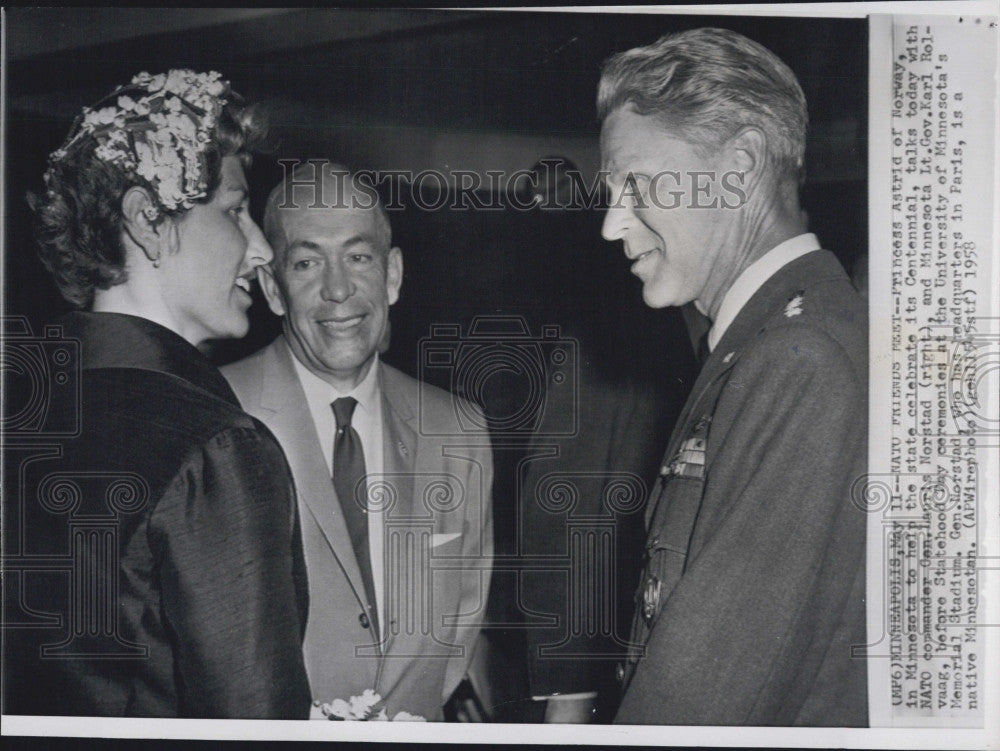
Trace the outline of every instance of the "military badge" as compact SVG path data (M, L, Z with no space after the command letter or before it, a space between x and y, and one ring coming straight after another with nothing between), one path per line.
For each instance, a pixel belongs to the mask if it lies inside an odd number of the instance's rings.
M705 455L707 442L706 438L694 436L684 441L670 462L661 474L684 477L704 478Z
M804 291L798 291L789 299L784 312L785 317L791 317L799 315L802 313L802 304L804 297Z
M661 588L661 582L655 575L650 575L646 577L645 586L643 592L642 616L649 627L658 610Z

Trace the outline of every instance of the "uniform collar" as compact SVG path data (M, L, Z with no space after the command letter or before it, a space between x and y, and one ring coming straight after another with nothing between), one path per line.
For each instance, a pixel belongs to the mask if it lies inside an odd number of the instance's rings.
M148 319L127 314L104 312L73 312L59 319L65 337L81 340L81 369L86 370L111 369L139 369L163 373L178 377L209 393L238 407L239 402L228 383L218 370L199 350L173 331Z
M820 249L818 238L812 233L804 233L786 240L766 253L749 266L740 274L724 296L717 315L709 332L707 340L709 351L713 351L726 331L746 304L762 286L784 266L807 253Z

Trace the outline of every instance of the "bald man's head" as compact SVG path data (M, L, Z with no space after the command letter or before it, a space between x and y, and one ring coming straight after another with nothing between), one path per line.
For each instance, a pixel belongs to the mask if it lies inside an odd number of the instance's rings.
M274 258L269 267L261 267L258 276L272 312L283 317L284 335L294 357L311 371L344 393L355 387L366 374L388 332L388 308L398 300L403 270L401 250L392 246L388 219L371 186L363 185L341 166L327 162L306 162L290 174L269 196L265 216L265 232L274 249Z
M387 254L391 246L391 228L388 216L373 186L360 180L345 166L332 161L310 160L298 164L269 194L264 213L264 232L275 253L275 268L279 265L279 256L287 248L287 235L285 223L289 217L302 215L297 212L332 212L323 220L330 224L337 222L337 212L365 212L370 214L378 248Z

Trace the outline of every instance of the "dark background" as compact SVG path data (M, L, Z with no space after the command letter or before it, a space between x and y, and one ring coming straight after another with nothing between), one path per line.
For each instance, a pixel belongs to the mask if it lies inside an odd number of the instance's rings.
M561 13L323 10L7 9L7 280L5 312L26 315L36 323L65 308L33 252L24 193L39 188L47 154L60 144L78 110L141 70L155 72L180 66L220 70L247 99L269 103L278 147L273 158L331 156L359 169L524 170L548 154L569 157L590 177L599 166L594 101L601 62L611 53L649 42L668 32L704 25L732 27L769 47L797 73L809 103L808 180L802 197L814 231L849 266L866 245L865 147L867 82L865 21L849 20ZM415 340L427 335L429 322L467 321L473 314L523 314L532 326L550 322L567 324L596 307L593 288L616 289L603 303L626 306L637 303L639 284L629 274L619 246L599 238L600 217L587 212L553 218L550 212L420 210L393 211L395 238L407 259L403 295L393 314L394 337L388 360L415 373ZM256 349L276 332L274 321L255 308L255 328L246 341L219 354L223 361ZM272 160L259 159L253 174L257 205L280 174ZM632 331L648 328L670 313L644 312L639 304ZM555 306L570 320L546 321Z
M35 255L24 193L41 188L47 154L60 145L78 111L143 69L155 74L175 66L221 71L246 98L268 104L276 142L274 154L257 160L250 175L255 218L260 219L263 199L281 175L278 158L330 157L358 169L516 171L554 154L570 159L590 181L599 167L594 101L601 62L614 52L651 42L666 33L709 24L734 29L770 48L796 72L809 104L810 123L803 204L823 245L838 254L848 271L867 248L866 128L867 118L867 38L865 21L763 17L376 10L7 9L6 217L4 314L26 316L35 329L67 309ZM646 309L619 245L600 239L601 211L424 209L411 204L391 214L395 243L403 249L405 270L401 300L392 309L392 340L384 359L414 376L422 375L419 346L432 324L458 323L464 332L476 316L521 316L534 337L544 324L556 324L580 353L576 381L595 392L637 389L679 407L695 373L691 347L677 311ZM498 554L519 554L516 467L524 437L492 431L497 445L494 496ZM511 415L534 386L521 374L501 371L475 395L494 419ZM216 345L210 353L219 365L255 351L278 332L279 324L259 298L251 310L252 333L244 340ZM497 623L517 618L513 586L498 576L490 612ZM428 376L442 387L455 389L446 372ZM668 409L660 429L670 432Z

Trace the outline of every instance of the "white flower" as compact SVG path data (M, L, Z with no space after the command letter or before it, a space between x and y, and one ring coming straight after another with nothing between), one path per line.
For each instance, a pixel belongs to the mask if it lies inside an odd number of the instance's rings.
M355 719L351 705L340 699L335 699L333 702L323 705L324 710L327 715L337 717L343 719Z
M402 711L393 716L392 721L396 722L400 721L417 722L426 722L426 718L418 715L414 715L404 711Z
M62 147L50 155L50 161L58 161L65 158L71 146L84 134L92 134L97 143L95 154L98 158L140 176L154 187L163 206L171 210L179 207L190 208L195 200L205 197L207 188L202 156L212 137L219 113L226 102L219 98L228 85L218 72L199 73L186 69L174 69L165 74L152 75L144 71L134 76L128 93L115 97L116 106L108 106L95 110L84 106L80 128L69 137ZM195 109L186 110L185 101ZM363 695L363 701L371 702L370 697Z
M218 97L225 90L225 86L221 78L221 74L217 72L213 72L209 74L212 77L205 87L208 94L213 97Z
M194 122L187 114L168 114L167 119L168 126L175 137L194 143L196 140L197 129Z
M118 152L107 144L100 144L95 150L95 155L103 161L113 163L117 162L118 156Z
M117 108L108 106L95 111L91 111L86 114L83 121L84 125L90 125L92 126L110 124L114 122L118 112Z
M173 69L168 72L165 83L163 87L166 91L181 95L183 96L187 91L192 80L192 71L185 69Z
M329 703L319 704L322 713L329 719L363 721L390 721L385 705L379 706L382 701L381 696L370 689L365 689L360 696L353 696L347 701L336 699ZM427 721L423 717L403 711L392 717L391 721Z
M163 88L166 78L164 74L158 74L153 76L147 72L142 72L134 76L131 83L134 85L139 85L145 87L150 92L156 92Z
M365 689L361 696L351 697L351 704L356 710L367 714L381 699L380 695L376 693L371 689Z

